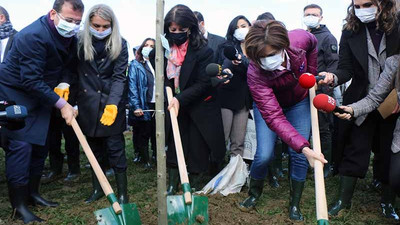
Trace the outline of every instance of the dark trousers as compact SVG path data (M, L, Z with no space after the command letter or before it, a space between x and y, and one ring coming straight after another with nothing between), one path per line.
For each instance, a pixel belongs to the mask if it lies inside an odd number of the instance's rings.
M105 158L107 156L110 168L114 169L115 173L121 173L126 171L127 166L127 162L125 152L125 140L123 134L120 134L107 137L87 137L87 140L96 158L103 170L106 169L104 164Z
M376 110L369 114L363 123L359 126L352 124L348 133L348 135L345 139L345 145L343 151L342 159L339 166L339 174L343 176L348 176L364 178L368 170L372 146L379 148L382 160L379 178L380 177L382 182L387 184L389 181L390 157L391 153L391 147L393 136L393 132L395 127L398 114L392 115L385 119L384 120Z
M390 172L390 178L389 182L393 190L400 196L400 152L396 153L393 153L393 151L391 155Z
M55 172L62 172L64 156L61 152L61 143L62 135L64 135L65 143L65 150L67 155L67 159L69 172L74 173L79 173L80 170L79 153L80 155L79 142L71 126L67 126L63 118L53 113L50 123L49 136L48 135L49 153L50 169Z
M141 154L142 158L146 162L148 161L148 157L149 139L151 142L151 147L153 155L155 155L156 151L155 121L155 117L152 116L150 121L146 121L136 120L133 122L132 129L132 138L135 152ZM149 107L150 111L155 109L155 104L150 102Z
M46 146L42 146L31 144L27 142L10 139L8 139L7 143L7 147L5 147L6 155L6 174L8 182L15 186L21 186L28 185L30 176L41 176L43 171L45 160L47 156L48 150Z

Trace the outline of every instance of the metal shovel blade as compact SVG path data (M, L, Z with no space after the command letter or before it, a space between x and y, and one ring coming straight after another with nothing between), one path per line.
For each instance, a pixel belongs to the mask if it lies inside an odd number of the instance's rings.
M101 209L94 212L95 215L98 223L98 225L141 225L141 221L140 218L139 213L135 204L133 203L130 203L126 204L121 204L122 211L120 214L116 214L111 206L107 208Z
M208 224L209 220L208 211L208 198L205 196L198 196L192 195L192 204L185 204L185 201L183 195L175 195L173 196L167 196L167 205L168 225L203 225Z

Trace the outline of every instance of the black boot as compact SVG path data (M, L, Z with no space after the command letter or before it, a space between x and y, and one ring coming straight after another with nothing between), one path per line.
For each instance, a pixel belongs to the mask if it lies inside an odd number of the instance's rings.
M239 209L242 211L248 211L252 210L255 206L260 196L261 196L264 184L264 180L258 180L251 178L250 179L250 185L248 193L249 195L243 202L239 203Z
M172 168L168 167L169 180L169 184L167 190L167 195L174 195L177 191L179 183L180 178L179 176L179 172L178 168Z
M328 213L331 216L336 216L343 209L350 209L351 205L351 201L354 191L356 185L357 179L356 177L342 176L340 178L340 184L338 192L338 200L332 204L329 208Z
M92 179L93 191L89 198L88 197L85 201L85 203L90 203L95 201L99 199L104 196L104 193L98 180L93 170L92 171Z
M31 176L30 178L29 187L30 195L30 199L33 204L33 205L37 205L49 207L55 207L59 205L59 204L55 202L49 201L40 196L39 191L41 176L35 175L37 176Z
M142 160L142 158L139 152L135 152L135 157L133 158L133 162L136 163L140 163Z
M190 173L189 176L189 181L192 193L193 193L202 189L202 175L197 173Z
M27 201L29 197L29 186L27 185L23 186L19 186L11 185L9 182L8 186L10 202L13 209L13 214L16 218L20 219L26 224L33 221L42 222L43 220L32 213L27 206Z
M387 184L382 184L382 189L381 204L380 202L382 212L385 217L387 218L391 218L395 220L399 220L399 217L395 211L393 205L395 202L396 195L391 187Z
M304 187L305 182L303 181L296 181L292 179L289 179L290 191L290 199L289 214L289 218L292 220L299 221L303 221L304 219L302 215L299 207L300 201Z
M280 187L280 185L277 178L274 173L274 168L271 164L270 166L269 164L268 169L267 175L269 184L272 188L276 188Z
M123 173L115 173L116 182L117 184L118 198L118 202L121 204L125 204L129 203L129 198L127 192L127 177L126 172L121 172Z

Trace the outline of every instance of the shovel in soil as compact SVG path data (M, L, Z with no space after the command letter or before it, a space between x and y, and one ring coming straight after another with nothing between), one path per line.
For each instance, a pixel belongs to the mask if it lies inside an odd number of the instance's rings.
M96 211L95 213L98 225L140 225L141 221L139 215L136 205L133 203L124 204L120 205L111 187L95 157L90 147L79 126L75 118L74 117L71 124L76 135L88 159L91 166L94 171L97 178L108 200L112 206Z
M167 207L168 225L190 225L194 224L199 225L204 224L208 224L209 219L208 214L208 198L204 196L198 196L192 195L187 172L186 167L183 151L175 108L172 108L170 111L171 122L172 126L175 145L178 165L183 195L167 196ZM169 102L173 99L172 91L170 87L166 87L168 102Z

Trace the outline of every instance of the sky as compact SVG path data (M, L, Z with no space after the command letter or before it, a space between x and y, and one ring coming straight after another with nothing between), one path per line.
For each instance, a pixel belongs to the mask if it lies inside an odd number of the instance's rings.
M346 12L351 0L242 0L165 0L165 15L175 4L185 4L193 10L201 12L204 16L206 29L211 33L217 34L221 36L225 36L229 24L232 19L238 15L244 15L251 21L255 20L258 15L267 12L271 12L277 20L284 22L289 30L300 28L301 29L306 29L302 21L304 5L314 3L320 5L323 10L323 19L321 24L326 24L329 29L339 42L343 20L346 16ZM144 39L148 37L155 38L156 0L82 0L85 6L85 12L83 18L92 6L100 3L109 5L114 11L117 17L119 23L122 36L128 41L130 50L130 59L132 59L132 48L141 44ZM51 10L54 0L1 0L0 5L4 7L10 15L10 19L15 29L20 30Z

